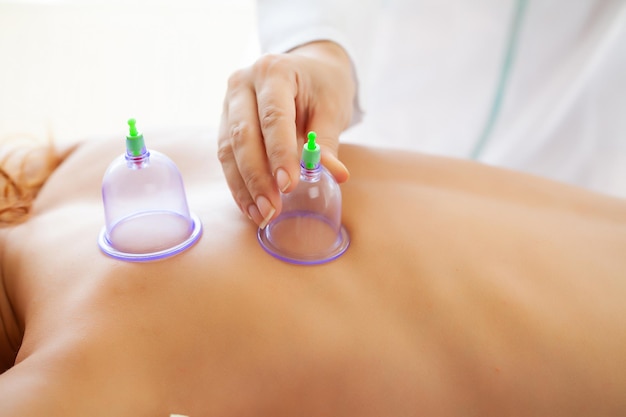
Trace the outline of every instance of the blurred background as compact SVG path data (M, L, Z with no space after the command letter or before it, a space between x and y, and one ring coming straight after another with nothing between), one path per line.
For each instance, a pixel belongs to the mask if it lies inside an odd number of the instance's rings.
M55 141L72 141L95 135L125 133L127 118L136 117L140 128L153 129L162 127L193 126L217 127L228 76L235 69L252 62L257 53L254 0L0 0L0 139L17 135L44 137L51 135Z

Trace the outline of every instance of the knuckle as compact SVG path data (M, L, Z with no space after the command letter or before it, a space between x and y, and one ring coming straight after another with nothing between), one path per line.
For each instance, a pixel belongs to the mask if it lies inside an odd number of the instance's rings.
M288 160L286 159L290 157L290 148L285 144L275 144L270 148L266 148L268 159L272 162L276 162Z
M293 57L288 54L279 54L275 55L266 55L253 64L252 71L257 77L257 85L259 81L272 80L277 83L287 86L295 86L299 77L300 72L297 65L297 61L294 61Z
M248 79L249 77L247 69L238 69L232 73L229 77L227 81L227 87L229 91L237 90L248 83Z
M259 122L262 130L265 131L271 129L282 122L286 122L287 120L286 114L284 109L278 106L274 105L267 105L260 110L260 118Z
M229 134L231 143L234 148L239 147L246 142L247 138L249 138L252 130L250 124L245 122L239 122L232 125L229 130Z
M222 165L231 161L234 159L234 153L231 145L228 140L220 140L218 143L217 152L217 156Z
M220 130L220 135L218 139L217 155L220 162L224 163L232 160L235 156L235 149L241 146L247 139L251 133L251 129L249 124L244 122L239 122Z
M260 190L265 183L266 177L263 173L258 171L250 170L244 174L243 179L247 189L252 195L254 192L254 190Z
M253 71L260 74L265 75L270 74L283 73L287 71L289 67L288 60L285 54L265 54L256 61L253 65Z
M251 196L247 189L243 187L239 187L239 188L231 190L233 197L239 204L242 210L246 209L248 205L254 203Z

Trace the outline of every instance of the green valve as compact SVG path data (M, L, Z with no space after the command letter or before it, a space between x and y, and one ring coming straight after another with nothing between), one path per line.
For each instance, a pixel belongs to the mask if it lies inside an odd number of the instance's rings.
M315 141L317 136L314 131L310 131L307 136L308 140L306 144L304 145L302 153L302 161L306 169L315 169L320 162L321 156L321 152L320 147Z
M127 151L130 155L135 156L141 156L145 150L145 145L143 135L139 133L136 127L136 120L132 118L128 120L129 130L129 135L126 136L126 143Z

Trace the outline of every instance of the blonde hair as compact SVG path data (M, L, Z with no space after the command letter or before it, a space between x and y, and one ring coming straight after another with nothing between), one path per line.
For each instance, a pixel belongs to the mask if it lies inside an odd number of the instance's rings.
M21 136L18 140L2 140L0 148L0 226L15 224L25 221L31 214L33 202L39 191L52 172L56 169L62 159L50 140L43 143L39 140Z

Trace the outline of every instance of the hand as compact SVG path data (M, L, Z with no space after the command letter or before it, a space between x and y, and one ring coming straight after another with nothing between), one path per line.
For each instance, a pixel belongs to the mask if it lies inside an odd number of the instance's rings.
M336 44L325 40L304 45L288 53L262 56L252 66L236 71L229 79L219 131L218 155L229 186L235 200L243 212L262 228L281 211L280 192L288 193L298 184L300 169L299 164L301 147L309 130L316 131L319 144L322 150L322 163L340 184L348 179L348 169L337 159L339 134L349 126L352 115L355 87L350 60L344 50Z

